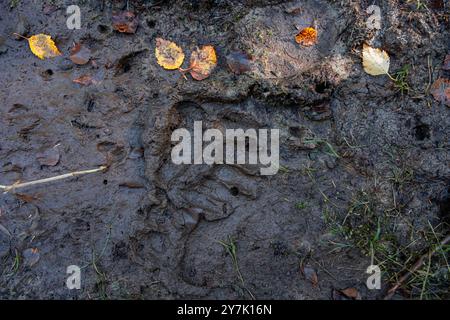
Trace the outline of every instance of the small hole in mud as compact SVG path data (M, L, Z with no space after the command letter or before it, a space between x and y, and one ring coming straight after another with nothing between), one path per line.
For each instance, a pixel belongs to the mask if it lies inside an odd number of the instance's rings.
M148 27L153 28L156 26L156 21L154 20L147 20L147 23Z
M132 68L131 61L130 62L131 58L129 57L123 57L125 58L121 58L118 63L116 69L116 75L117 75L129 72Z
M315 86L315 91L318 93L325 93L326 90L330 88L329 84L328 84L325 82L320 82L322 83L317 83Z
M103 184L106 185L108 184L108 180L103 180Z
M239 194L239 189L236 187L232 187L230 190L231 195L236 196L240 195Z
M420 124L414 128L415 132L415 135L416 139L422 141L426 139L430 138L430 129L428 125L426 124Z
M46 70L41 72L41 76L42 76L44 80L50 80L50 79L54 73L53 70L49 69Z
M109 27L104 25L98 25L98 27L97 28L100 33L107 33L109 31Z
M123 72L125 73L130 71L131 69L131 65L128 63L126 63L123 67Z

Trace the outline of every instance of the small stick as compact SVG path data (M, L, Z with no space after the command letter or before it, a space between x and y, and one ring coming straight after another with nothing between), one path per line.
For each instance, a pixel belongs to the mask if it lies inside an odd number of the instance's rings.
M30 39L26 37L17 33L13 33L13 35L20 37L24 39L28 40Z
M69 173L49 178L22 183L16 183L12 185L7 186L5 185L0 185L0 189L3 189L5 193L30 186L56 181L68 178L97 172L105 170L108 167L104 166L100 166L99 168L89 170L79 171Z
M431 257L434 253L449 242L450 242L450 235L443 239L437 247L423 255L419 258L409 271L404 274L396 283L396 284L389 289L387 294L384 298L384 300L389 300L393 297L396 292L412 275L415 272L422 266L424 262L427 257Z

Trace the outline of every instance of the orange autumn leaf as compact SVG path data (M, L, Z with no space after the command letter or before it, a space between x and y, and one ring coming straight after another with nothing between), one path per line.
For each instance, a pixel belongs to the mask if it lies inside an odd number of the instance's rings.
M61 53L50 36L43 34L38 34L32 36L28 38L20 36L28 40L29 46L33 54L35 54L38 58L42 59L47 58L51 58L62 55Z
M217 59L216 52L213 46L207 45L193 52L190 59L190 67L187 69L195 80L203 80L210 76L211 72L213 71L217 64Z
M317 43L317 30L311 27L307 27L299 32L296 36L295 39L297 43L306 46L311 46Z
M157 38L156 41L155 55L157 59L158 64L165 69L170 70L174 70L179 68L182 64L184 60L185 56L181 48L173 42L165 40L161 38Z

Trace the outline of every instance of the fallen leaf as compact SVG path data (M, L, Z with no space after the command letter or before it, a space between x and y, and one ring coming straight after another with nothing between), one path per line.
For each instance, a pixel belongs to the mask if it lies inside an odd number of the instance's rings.
M361 300L361 297L358 290L356 288L350 287L352 288L347 288L339 291L348 298L356 300Z
M74 83L77 83L83 85L87 85L85 86L92 84L94 82L91 76L87 75L83 75L73 80Z
M104 77L104 73L103 71L99 71L94 76L86 75L81 76L73 80L74 83L78 83L78 84L87 86L92 84L97 85L101 83Z
M91 57L91 53L90 49L86 47L79 43L76 43L70 52L70 58L73 63L80 65L84 65L88 63L90 61Z
M431 87L430 91L436 101L440 102L448 106L450 106L450 80L444 78L440 78L435 81Z
M22 254L24 259L24 265L28 267L32 267L34 265L39 261L40 257L40 256L39 252L37 248L29 248L25 250L24 250Z
M47 58L51 58L62 55L61 53L50 36L43 34L37 34L39 35L34 35L27 39L29 43L29 46L31 50L37 57L41 59Z
M251 71L252 69L252 58L248 54L240 52L232 52L226 57L228 66L232 72L239 75L240 74Z
M58 145L37 154L37 159L41 166L56 166L59 162L60 158L60 154L59 150Z
M383 50L377 48L373 48L365 44L363 46L363 65L365 72L369 74L374 76L388 74L390 65L390 58L388 54Z
M37 201L40 200L40 196L39 195L35 195L25 194L15 192L14 195L19 199L24 202L28 203L32 203Z
M209 77L211 73L217 65L217 58L216 53L214 47L210 45L206 45L201 48L194 51L191 56L190 61L190 66L188 69L192 77L196 80L203 80Z
M124 11L122 12L113 14L112 19L112 23L114 30L115 30L122 33L128 33L132 34L136 32L139 23L138 19L134 13L129 11Z
M301 265L301 267L300 269L302 274L305 278L307 280L315 287L317 287L319 282L318 277L316 272L312 267Z
M170 70L174 70L180 68L184 60L185 56L181 48L173 42L165 40L161 38L156 38L156 42L155 55L157 59L158 64L165 69Z
M449 71L450 69L450 54L447 54L443 65L442 69L445 70Z
M307 27L302 30L296 35L295 39L297 43L306 46L312 46L317 43L317 30L311 27Z

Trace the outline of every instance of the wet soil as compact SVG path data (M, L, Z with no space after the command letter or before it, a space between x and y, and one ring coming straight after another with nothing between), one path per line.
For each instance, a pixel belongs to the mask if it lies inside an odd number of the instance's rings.
M111 14L127 8L127 1L78 1L82 11L82 30L67 30L65 1L20 1L13 7L5 0L0 5L0 184L34 180L107 164L107 171L0 195L0 298L113 299L252 299L332 299L334 290L355 287L364 299L381 298L385 291L414 260L414 254L428 251L430 225L437 235L448 234L450 178L450 109L432 99L427 90L439 76L449 76L440 68L449 50L448 4L417 8L414 1L375 1L382 8L382 30L368 30L366 9L373 1L178 1L174 2L128 1L128 7L140 18L136 34L125 34L112 30ZM193 128L193 122L202 120L205 128L280 128L280 171L275 176L261 176L253 165L174 165L171 160L171 133L178 128ZM156 36L171 40L183 47L187 56L198 46L211 43L217 49L219 64L210 77L204 81L187 80L178 72L164 71L156 62L154 54ZM364 41L387 50L391 58L391 71L410 65L407 81L411 90L403 92L386 76L372 77L362 71L361 48ZM41 61L30 53L26 40L13 39L12 32L28 35L40 33L51 34L64 56ZM367 239L373 239L373 227L400 250L395 265L389 265L378 251L367 250ZM256 62L253 71L237 76L227 68L225 56L236 50L248 52ZM297 30L314 24L320 34L317 45L305 49L293 41ZM67 59L74 42L81 42L92 50L92 62L79 67ZM381 290L367 290L365 270L375 258L383 270ZM82 267L82 290L68 290L65 283L69 264ZM85 87L72 81L85 74L97 78L98 82ZM397 298L414 298L421 294L413 287L400 293ZM449 280L445 277L433 284L434 293ZM235 245L235 261L223 244ZM317 275L318 284L305 274L305 267ZM40 255L30 257L30 247Z

